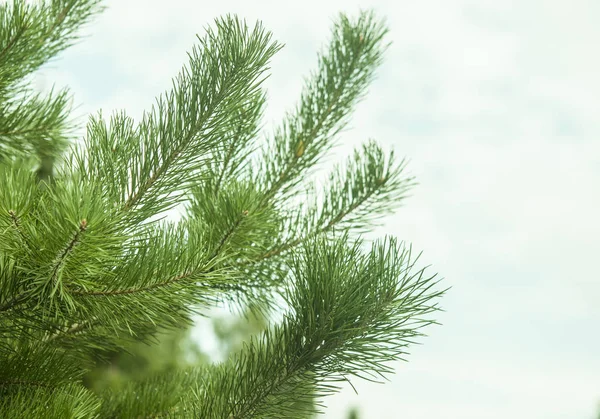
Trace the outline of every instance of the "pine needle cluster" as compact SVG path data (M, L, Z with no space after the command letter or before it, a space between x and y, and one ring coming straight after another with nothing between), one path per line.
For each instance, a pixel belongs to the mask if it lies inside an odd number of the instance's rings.
M401 204L415 184L404 163L370 139L332 169L321 191L309 180L320 163L338 144L356 104L363 98L387 47L385 23L368 10L353 18L341 14L336 18L328 45L319 54L315 71L306 78L300 100L273 131L263 135L262 119L266 101L265 81L271 59L282 47L260 23L251 25L234 16L221 17L205 30L173 84L136 122L122 110L107 118L100 112L89 119L83 144L72 143L73 125L69 118L70 95L66 89L42 95L31 89L31 74L75 41L77 30L102 8L97 0L45 0L33 4L15 0L0 5L0 417L126 417L281 418L307 417L353 376L376 381L393 372L390 362L405 357L408 347L432 320L440 296L436 276L415 267L418 259L410 247L389 236L369 245L356 234L369 231ZM126 350L129 341L152 341L159 330L190 325L194 314L223 301L234 307L285 310L284 318L254 338L226 362L162 374L131 383L119 391L91 392L80 380L91 364L90 353ZM173 208L184 208L184 216L175 223L160 217Z

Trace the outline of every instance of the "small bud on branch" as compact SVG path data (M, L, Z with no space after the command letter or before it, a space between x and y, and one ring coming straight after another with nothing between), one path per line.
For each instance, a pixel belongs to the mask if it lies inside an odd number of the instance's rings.
M304 154L305 148L304 141L302 140L300 140L296 149L296 150L295 154L296 158L300 158Z

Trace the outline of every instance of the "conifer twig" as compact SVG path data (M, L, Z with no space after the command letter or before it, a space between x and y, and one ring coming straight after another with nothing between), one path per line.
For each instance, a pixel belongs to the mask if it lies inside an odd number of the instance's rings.
M86 219L82 219L76 232L73 236L71 240L61 253L55 260L55 261L50 278L51 284L56 284L58 276L60 270L66 261L67 257L73 250L76 245L80 242L82 233L86 231L88 224Z
M287 241L278 247L270 250L257 258L250 263L254 263L262 261L278 255L311 239L332 229L336 224L340 222L348 215L355 210L375 194L378 190L372 190L365 196L358 200L345 211L339 214L324 226L319 228L307 235ZM383 181L380 185L383 186Z
M12 224L24 242L24 243L28 245L27 237L26 237L21 228L20 220L18 216L16 214L14 210L9 210L9 214L11 218Z
M74 334L83 330L90 327L96 319L92 318L90 319L82 320L81 322L75 323L65 330L60 330L51 335L46 336L44 339L45 342L50 342L55 340L60 337L71 334Z
M137 288L119 289L115 290L103 291L98 290L94 291L69 290L69 294L77 296L103 296L108 297L113 296L134 294L153 291L157 289L166 287L193 277L205 274L212 273L212 268L198 272L193 271L185 273L164 281ZM214 283L211 288L220 289L231 289L239 291L244 289L234 284L229 284L226 286L220 286Z

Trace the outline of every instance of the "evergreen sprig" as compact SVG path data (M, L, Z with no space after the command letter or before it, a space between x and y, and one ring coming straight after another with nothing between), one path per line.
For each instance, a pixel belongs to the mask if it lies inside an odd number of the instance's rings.
M427 317L438 309L436 299L444 292L432 290L437 282L434 277L414 268L418 258L413 257L411 249L391 238L375 243L367 254L362 252L360 241L349 247L345 236L333 243L323 240L315 240L305 244L303 251L293 258L286 299L290 309L283 322L252 341L231 360L221 365L177 373L178 379L167 376L156 377L146 382L134 383L124 391L109 394L109 405L113 412L126 412L127 417L168 417L170 413L182 417L231 418L277 417L284 418L303 418L314 412L314 397L319 400L337 391L340 384L355 376L370 380L379 380L394 371L388 363L406 356L408 345L422 334L420 329L434 322ZM157 396L152 390L161 380L172 383L166 392ZM177 387L182 381L190 385Z
M74 127L67 119L70 108L70 98L67 90L53 91L43 98L41 94L35 94L28 86L28 79L31 74L75 42L77 30L87 22L91 16L100 11L100 0L46 0L33 5L20 0L13 0L0 4L0 160L16 153L28 155L39 154L39 177L46 180L51 176L54 159L65 147Z
M216 20L217 31L208 27L206 36L199 39L200 47L194 47L189 56L189 65L183 69L174 81L172 90L160 96L150 111L145 113L137 126L123 114L113 117L109 128L100 118L91 120L83 154L78 159L80 172L96 178L109 180L106 192L126 211L134 212L134 220L140 222L173 207L185 197L185 186L196 183L204 177L211 150L223 147L221 141L230 135L232 115L243 113L254 106L269 60L282 47L271 40L271 35L259 24L250 30L246 23L230 16Z
M268 145L264 150L258 164L258 174L265 187L267 198L278 194L285 196L293 191L295 186L302 182L302 178L334 144L335 138L348 123L351 112L364 95L369 83L374 79L374 72L380 63L387 45L382 41L388 30L382 21L378 20L372 12L364 12L354 21L342 13L335 22L331 39L328 48L319 54L317 69L306 79L299 103L293 111L287 113L283 123L269 139Z
M78 384L70 384L59 388L46 388L40 387L32 389L24 389L15 394L3 397L0 401L0 416L8 418L18 417L27 418L63 418L84 419L97 417L97 413L100 409L101 405L101 401L89 390Z
M376 226L381 218L395 209L408 197L408 192L415 186L414 177L405 175L406 161L396 162L393 151L388 157L376 142L370 140L355 151L345 164L339 164L330 172L328 182L324 185L320 194L313 187L307 193L311 200L299 204L300 209L291 217L286 220L285 234L279 242L260 257L261 260L275 257L293 249L310 238L323 234L329 235L335 232L340 233L352 231L361 233L369 231Z
M70 354L47 345L43 342L12 342L12 352L0 352L0 417L12 417L35 418L50 417L91 418L100 407L101 402L93 393L86 389L78 382L85 371L81 366L78 359Z
M68 91L64 89L56 93L52 92L43 99L41 94L34 94L30 92L25 92L18 101L5 101L0 108L0 139L2 146L0 150L0 158L10 154L19 154L23 157L36 151L41 158L54 158L59 150L65 149L67 136L73 128L67 119L70 109Z
M339 384L353 375L372 380L392 372L388 362L404 356L408 344L420 334L420 328L432 322L426 315L438 309L432 301L442 293L430 291L436 282L421 270L414 272L411 251L403 248L394 240L376 243L366 255L361 252L359 242L349 248L343 238L332 244L323 240L309 243L293 261L289 288L285 296L291 310L282 323L250 343L238 356L229 362L213 368L209 379L197 387L195 394L201 399L198 405L204 417L301 417L308 412L299 411L299 403L310 408L315 392L318 399L337 391Z
M22 87L17 84L69 46L77 39L76 31L89 20L89 18L100 10L99 4L101 0L46 0L33 4L18 0L13 0L0 4L0 73L0 99L6 100L11 88Z

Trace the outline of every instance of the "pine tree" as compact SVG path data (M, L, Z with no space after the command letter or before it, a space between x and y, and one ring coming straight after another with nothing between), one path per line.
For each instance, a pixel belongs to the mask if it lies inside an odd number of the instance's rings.
M353 109L363 97L387 46L385 23L369 11L352 18L342 14L335 21L329 45L318 55L317 68L307 79L299 102L264 141L259 140L266 93L263 86L272 56L281 48L259 22L252 26L234 16L219 17L189 54L189 62L138 122L122 111L105 118L100 112L89 119L83 144L73 143L74 124L69 119L70 95L66 89L38 95L30 86L32 74L76 40L76 31L101 9L98 0L46 0L32 4L14 0L0 4L0 417L122 417L201 417L205 418L306 417L352 376L375 381L393 371L388 362L404 358L408 346L431 322L441 294L435 276L415 267L418 258L407 245L390 236L370 244L359 237L402 203L415 183L402 161L370 140L332 170L322 188L316 183L318 165L335 147ZM235 309L284 310L283 318L249 341L224 363L165 372L129 382L118 390L90 391L81 380L97 355L125 350L131 341L153 342L159 331L189 326L193 315L214 304L225 304ZM174 208L186 209L178 222L165 221L160 216Z

